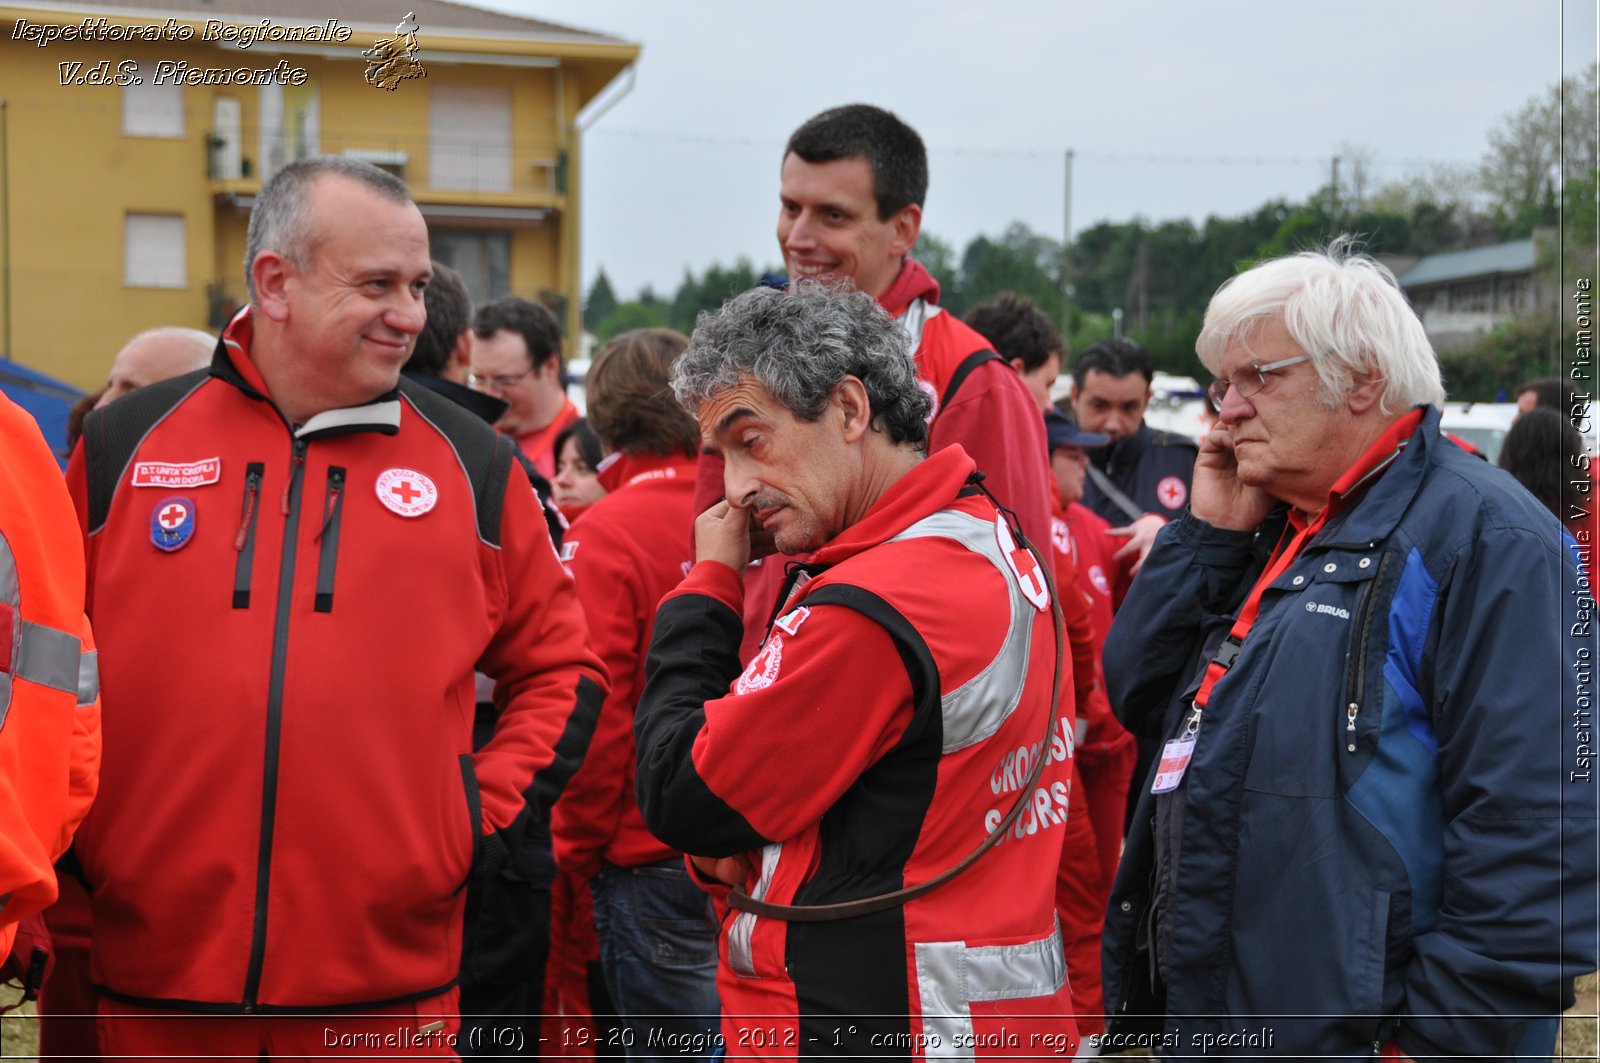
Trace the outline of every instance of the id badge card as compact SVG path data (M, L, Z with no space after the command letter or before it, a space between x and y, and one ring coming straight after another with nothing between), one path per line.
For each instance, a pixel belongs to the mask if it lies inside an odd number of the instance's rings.
M1176 789L1183 777L1191 759L1197 738L1196 733L1168 740L1163 747L1160 761L1152 784L1151 793L1156 794L1166 793Z

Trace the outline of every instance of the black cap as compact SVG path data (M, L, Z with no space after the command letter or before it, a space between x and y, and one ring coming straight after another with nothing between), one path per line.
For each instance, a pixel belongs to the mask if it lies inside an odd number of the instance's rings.
M1052 410L1043 414L1047 436L1047 450L1052 453L1058 447L1070 445L1091 448L1103 446L1110 442L1111 437L1106 434L1086 431L1057 411Z

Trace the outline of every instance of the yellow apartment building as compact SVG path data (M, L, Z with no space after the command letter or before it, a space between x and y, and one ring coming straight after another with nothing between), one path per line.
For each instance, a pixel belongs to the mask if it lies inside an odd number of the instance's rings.
M579 221L582 129L629 89L640 46L617 38L441 0L102 0L89 3L0 3L0 354L90 390L102 384L112 356L127 338L145 328L175 324L216 330L245 299L243 260L248 213L265 180L287 163L312 154L345 154L372 162L406 179L429 225L434 257L462 271L477 302L509 293L545 300L562 315L569 336L580 336Z

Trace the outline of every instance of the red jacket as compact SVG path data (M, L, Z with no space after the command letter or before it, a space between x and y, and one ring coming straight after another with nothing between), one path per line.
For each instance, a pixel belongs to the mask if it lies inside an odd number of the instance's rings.
M934 401L928 448L929 455L958 444L985 474L985 486L1017 516L1023 533L1043 552L1048 552L1053 496L1043 424L1037 405L1014 369L994 352L988 340L938 305L939 284L920 263L908 258L894 283L879 298L880 305L900 321L913 342L919 381ZM773 611L782 577L780 562L757 563L747 576L744 659L748 660ZM724 464L718 456L707 456L700 463L694 511L697 515L724 498Z
M211 369L145 388L90 416L69 473L87 537L91 615L101 633L107 713L102 799L79 835L79 853L93 892L93 977L111 995L133 1003L227 1012L359 1007L435 995L454 982L461 957L462 886L506 851L500 834L545 813L582 756L606 683L574 592L509 442L457 406L407 382L366 406L326 411L291 433L248 355L252 325L247 311L231 325ZM473 754L474 666L494 678L501 715L491 741Z
M1054 538L1056 551L1071 554L1078 591L1090 601L1095 640L1094 651L1098 673L1100 655L1112 620L1114 608L1131 583L1132 555L1119 562L1114 559L1114 553L1125 545L1125 541L1109 535L1110 523L1080 503L1071 503L1057 520ZM1084 716L1089 731L1085 741L1090 745L1122 741L1128 735L1111 713L1105 699L1103 677L1097 708Z
M561 868L592 878L604 860L625 868L682 855L657 839L645 826L634 795L634 709L644 688L644 667L657 608L664 596L682 581L692 563L691 506L695 480L696 457L618 454L612 463L603 465L599 478L609 493L584 511L564 538L563 555L573 576L590 626L592 644L613 678L587 757L555 808L552 824L555 854Z
M58 894L53 864L67 848L96 791L100 718L94 644L84 612L84 565L70 502L58 466L32 417L0 394L0 900L0 960L10 952L17 922L50 906Z
M526 458L546 480L554 480L557 456L554 451L554 443L557 436L573 423L581 418L582 414L570 399L565 399L562 406L552 421L544 427L516 437L516 443Z
M713 857L747 853L754 866L743 888L768 902L812 904L854 900L930 880L965 858L1021 798L1024 812L999 843L956 879L899 907L833 922L791 922L737 912L720 903L719 987L729 1056L792 1056L818 1045L836 1053L981 1056L1070 1051L1074 1025L1052 895L1068 801L1072 716L1069 703L1050 716L1054 647L1047 575L1017 550L988 499L965 486L974 464L958 447L925 460L891 487L864 517L795 569L797 587L756 659L740 674L741 596L737 573L718 563L701 563L660 608L650 655L651 678L638 711L639 794L646 821L661 837L689 852ZM1021 792L1038 757L1046 766L1031 792Z
M1105 742L1113 732L1125 742L1132 741L1110 711L1099 656L1107 628L1097 625L1099 598L1089 575L1079 567L1090 559L1079 552L1065 516L1058 513L1053 519L1052 548L1057 584L1072 654L1076 716L1076 737L1072 796L1056 887L1056 905L1062 928L1077 1025L1082 1034L1099 1034L1104 1028L1100 959L1105 904L1111 881L1105 865L1115 866L1116 854L1102 854L1090 812L1092 802L1105 797L1088 792L1088 766L1082 756L1092 741Z

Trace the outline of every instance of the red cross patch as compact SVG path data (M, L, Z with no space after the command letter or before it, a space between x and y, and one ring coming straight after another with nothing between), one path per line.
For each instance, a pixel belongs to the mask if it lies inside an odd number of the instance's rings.
M1156 490L1158 501L1166 508L1170 510L1180 509L1184 504L1187 498L1187 488L1181 478L1174 476L1167 476L1158 483Z
M376 491L379 501L392 512L404 517L418 517L430 511L438 502L438 491L433 481L427 476L415 470L397 467L389 469L380 474L376 482Z
M170 553L178 550L187 544L193 537L196 525L195 508L193 501L187 497L170 497L158 503L152 511L150 527L151 543L161 550Z
M188 513L187 509L180 502L171 502L162 507L158 512L157 518L162 527L170 531L176 529L187 519Z
M778 676L781 666L783 651L783 639L781 634L774 632L770 636L761 652L753 659L734 685L734 694L745 695L771 686Z

